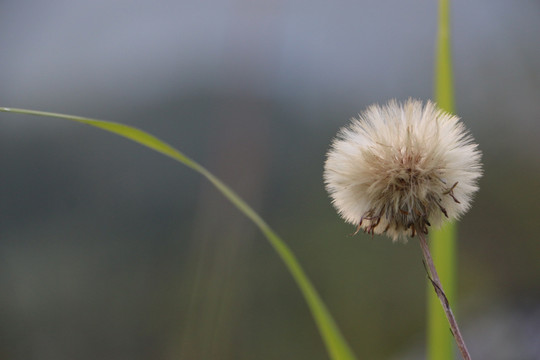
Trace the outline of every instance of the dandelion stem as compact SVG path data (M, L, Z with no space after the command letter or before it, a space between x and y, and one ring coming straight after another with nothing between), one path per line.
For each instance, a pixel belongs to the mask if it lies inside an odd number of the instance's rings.
M418 236L423 255L424 263L425 263L429 278L433 286L435 292L440 301L450 326L451 331L455 339L460 352L464 360L472 360L466 346L451 308L443 289L438 275L425 237L422 232L418 232Z

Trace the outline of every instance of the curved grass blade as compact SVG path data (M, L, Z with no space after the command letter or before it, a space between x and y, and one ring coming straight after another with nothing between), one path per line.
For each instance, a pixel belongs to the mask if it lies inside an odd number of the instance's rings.
M118 123L98 120L63 114L22 109L0 107L0 111L45 117L60 118L85 124L99 128L126 138L167 156L191 168L204 176L228 199L260 229L283 261L300 289L308 305L331 359L336 360L354 360L355 357L325 305L291 250L285 243L256 212L227 186L205 168L176 149L155 137L139 129Z

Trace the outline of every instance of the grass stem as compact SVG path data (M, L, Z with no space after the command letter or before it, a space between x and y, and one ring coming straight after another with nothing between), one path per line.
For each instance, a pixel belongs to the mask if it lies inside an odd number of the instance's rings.
M434 99L440 108L450 113L454 113L454 101L453 78L451 47L450 0L439 0L437 37L436 48L434 91ZM456 269L457 257L457 227L455 222L449 222L441 228L430 233L431 247L434 261L438 267L440 276L445 282L447 299L454 302L457 283L457 273ZM449 360L454 359L454 351L452 338L448 331L444 315L439 306L437 297L431 292L428 284L427 329L427 357L431 360Z

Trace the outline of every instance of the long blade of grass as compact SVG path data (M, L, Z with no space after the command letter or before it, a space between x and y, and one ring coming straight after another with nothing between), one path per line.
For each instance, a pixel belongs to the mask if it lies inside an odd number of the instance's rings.
M331 359L338 360L354 360L355 357L328 310L290 248L286 244L252 208L246 203L232 190L220 180L202 166L176 149L155 137L143 131L133 127L117 123L63 114L13 108L0 107L0 111L6 112L65 119L93 126L126 138L165 155L191 168L204 176L228 199L260 229L283 261L300 289L308 305Z
M454 100L452 66L450 34L450 0L440 0L439 5L437 42L435 72L435 100L442 109L450 113L454 113ZM435 265L438 270L441 281L444 286L445 292L450 304L454 304L456 283L456 226L454 222L450 222L441 228L431 233L431 249ZM427 358L431 360L454 360L454 339L448 328L448 324L444 312L431 285L428 281L427 290L428 294L427 325Z

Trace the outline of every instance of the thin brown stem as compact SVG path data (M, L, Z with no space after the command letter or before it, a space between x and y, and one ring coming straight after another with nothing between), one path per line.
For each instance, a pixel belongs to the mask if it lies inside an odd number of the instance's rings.
M418 232L418 236L423 255L424 260L429 277L435 291L440 301L450 326L451 331L454 337L460 352L464 360L471 360L471 358L464 341L447 298L445 294L434 264L424 233Z

